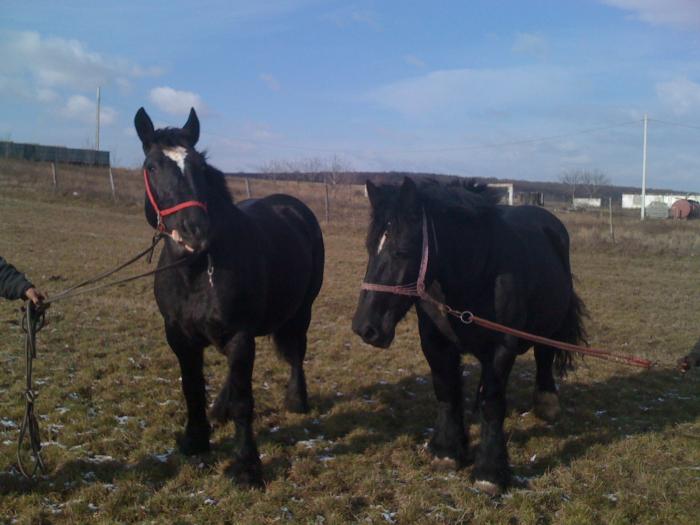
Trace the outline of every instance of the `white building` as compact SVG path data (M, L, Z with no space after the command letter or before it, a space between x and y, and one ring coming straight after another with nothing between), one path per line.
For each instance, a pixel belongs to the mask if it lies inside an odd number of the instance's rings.
M653 202L663 202L670 208L676 200L687 199L700 201L700 195L677 194L675 195L661 195L645 194L645 207L647 207ZM641 209L641 194L622 194L622 208L631 209Z
M601 198L573 198L573 208L600 208L602 200Z

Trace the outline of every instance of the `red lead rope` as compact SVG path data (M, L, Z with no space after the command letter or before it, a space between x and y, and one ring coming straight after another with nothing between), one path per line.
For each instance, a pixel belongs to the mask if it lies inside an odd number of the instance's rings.
M425 282L429 256L429 247L426 214L423 210L422 231L422 255L418 278L415 283L400 285L386 285L363 282L361 286L361 290L390 293L397 295L417 297L436 306L443 314L447 314L457 318L464 324L474 324L490 330L512 335L522 339L568 351L588 355L615 362L648 369L653 365L652 361L634 356L611 352L600 349L576 345L551 339L508 327L504 325L478 317L468 310L458 311L430 296L426 291Z
M163 217L173 214L183 209L190 207L201 207L206 213L207 209L207 204L200 201L191 200L183 202L171 207L161 210L158 206L154 196L152 192L147 170L144 168L144 180L146 193L148 198L158 217L158 225L157 229L163 233L165 230L165 226L163 221Z

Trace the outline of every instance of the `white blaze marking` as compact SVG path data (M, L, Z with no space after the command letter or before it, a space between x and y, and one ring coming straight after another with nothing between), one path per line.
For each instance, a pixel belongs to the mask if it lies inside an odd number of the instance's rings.
M185 164L185 160L187 156L187 150L183 147L179 146L174 148L164 149L162 150L163 154L175 162L178 166L184 175Z
M382 251L384 244L386 240L387 234L385 231L384 233L380 239L378 246L377 253L378 254Z

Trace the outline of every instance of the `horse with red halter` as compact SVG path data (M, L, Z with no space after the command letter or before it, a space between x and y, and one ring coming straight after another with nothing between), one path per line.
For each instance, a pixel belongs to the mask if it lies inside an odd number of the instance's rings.
M498 196L489 188L469 182L442 184L431 180L417 184L407 177L401 186L366 184L373 213L366 242L369 258L366 273L352 328L367 343L386 349L393 341L396 325L414 305L417 313L421 347L431 369L439 409L434 433L429 443L429 451L438 458L447 458L460 466L469 462L468 439L464 429L461 384L461 355L471 352L480 362L482 371L476 399L481 425L481 438L473 473L477 486L492 494L507 488L511 477L503 425L506 409L505 388L516 356L528 350L533 343L509 334L493 331L471 323L478 316L524 332L574 344L585 339L582 317L584 306L574 291L569 260L569 236L564 226L552 213L535 206L512 207L497 205ZM536 373L535 413L550 420L559 413L558 393L552 370L555 366L561 374L570 364L570 354L544 344L535 344Z
M272 335L278 351L292 367L285 398L286 408L297 413L309 411L303 365L313 302L321 288L324 266L324 246L320 227L313 213L300 201L290 196L278 194L234 204L222 172L208 164L204 154L194 149L199 137L199 121L193 108L183 128L156 129L143 107L135 115L135 126L146 156L143 164L146 218L166 239L158 265L159 269L183 261L155 276L155 298L165 323L165 335L180 364L183 391L187 407L187 423L178 447L185 454L198 454L210 450L210 427L206 412L206 396L203 372L203 349L211 345L227 356L228 375L210 413L213 420L234 422L236 451L230 474L239 482L258 485L262 482L262 470L252 426L253 416L252 374L255 355L255 336Z

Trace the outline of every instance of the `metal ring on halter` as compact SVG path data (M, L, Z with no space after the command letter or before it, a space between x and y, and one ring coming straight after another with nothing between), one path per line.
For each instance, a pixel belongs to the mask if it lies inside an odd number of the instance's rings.
M472 312L468 311L465 310L459 314L459 318L462 323L467 324L467 325L472 323L473 322L474 316Z

